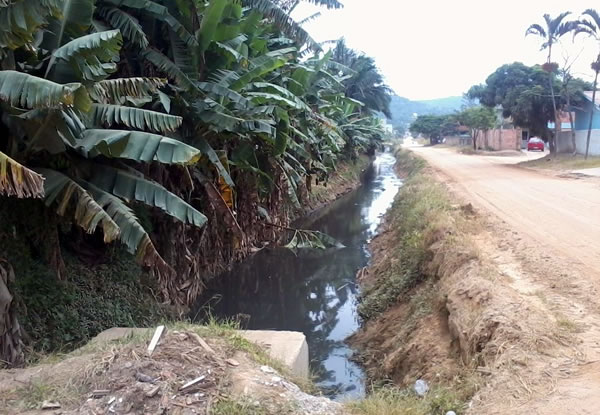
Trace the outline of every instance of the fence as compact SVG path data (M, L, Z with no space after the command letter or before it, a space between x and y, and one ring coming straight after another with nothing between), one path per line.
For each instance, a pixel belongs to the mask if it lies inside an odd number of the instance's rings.
M494 129L490 130L479 130L477 137L477 145L478 149L498 151L503 150L515 150L520 151L521 147L522 133L522 129Z

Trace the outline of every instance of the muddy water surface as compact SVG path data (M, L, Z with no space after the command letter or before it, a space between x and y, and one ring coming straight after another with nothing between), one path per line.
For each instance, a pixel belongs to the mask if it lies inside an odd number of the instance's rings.
M227 273L214 279L197 307L205 310L208 305L215 317L234 317L241 320L246 328L302 331L306 336L310 352L311 370L318 376L318 385L330 396L337 399L350 399L362 397L365 393L364 374L361 368L348 359L353 352L343 341L358 329L359 321L356 310L358 291L355 281L356 271L368 264L370 255L366 246L374 235L383 215L391 205L401 183L394 171L395 158L388 152L378 155L365 177L363 186L295 225L325 232L343 243L346 247L339 249L293 252L283 249L263 250Z

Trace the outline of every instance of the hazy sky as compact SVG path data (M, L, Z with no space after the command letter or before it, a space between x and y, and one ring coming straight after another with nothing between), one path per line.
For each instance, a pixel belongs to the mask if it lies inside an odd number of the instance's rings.
M429 99L462 94L472 85L485 81L486 77L502 64L518 61L531 65L545 62L547 51L539 52L539 38L524 35L527 27L533 23L542 23L544 12L554 16L563 11L571 11L576 19L583 10L594 6L594 2L577 0L563 1L516 0L488 1L457 0L453 1L433 0L340 0L346 6L340 10L329 10L304 3L295 10L294 17L299 20L318 10L322 12L322 17L303 26L316 40L321 41L345 37L348 45L375 58L388 83L398 95L414 99ZM563 64L564 56L579 57L573 65L573 74L590 79L590 62L595 59L599 48L595 42L582 36L572 43L572 36L568 35L561 40L562 48L553 53L553 61ZM600 12L600 3L595 8Z

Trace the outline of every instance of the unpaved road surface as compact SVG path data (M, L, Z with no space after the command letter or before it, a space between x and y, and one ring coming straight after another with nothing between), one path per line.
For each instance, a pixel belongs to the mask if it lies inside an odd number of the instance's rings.
M481 219L484 228L477 241L480 252L507 278L497 283L505 284L519 294L519 308L524 311L514 319L528 319L528 309L549 317L543 328L550 337L558 340L551 350L529 354L523 349L524 359L503 379L516 386L497 385L497 390L488 391L479 402L478 414L600 414L600 178L583 179L554 172L527 169L515 165L533 155L502 157L458 154L451 149L431 147L409 147L429 162L437 176L462 203L472 203Z
M529 235L542 247L555 254L568 258L572 262L584 266L590 274L589 277L600 280L600 180L589 180L566 178L518 167L514 163L527 160L521 157L498 157L466 155L459 154L449 149L430 147L414 147L410 149L423 157L433 166L459 186L473 201L495 214L522 233Z

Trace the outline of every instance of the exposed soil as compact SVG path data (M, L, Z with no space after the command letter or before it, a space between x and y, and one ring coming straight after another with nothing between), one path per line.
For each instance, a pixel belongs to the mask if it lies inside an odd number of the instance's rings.
M467 412L474 414L557 414L561 413L584 414L598 413L600 402L600 303L598 296L600 268L600 216L595 214L600 206L600 182L592 180L571 180L514 166L521 158L461 155L449 150L419 147L413 149L434 167L424 173L435 177L446 186L456 206L448 227L429 241L429 261L423 269L429 285L421 284L410 293L411 302L402 301L368 324L355 340L366 350L367 364L402 385L410 385L418 378L455 385L471 377L479 385ZM373 246L374 265L364 277L367 284L395 259L386 254L396 242L390 222ZM429 292L431 310L424 312L413 299Z
M325 415L341 413L341 406L327 399L306 394L271 367L256 363L247 352L236 349L223 337L200 337L196 330L172 330L164 334L152 355L148 356L147 349L150 332L144 329L113 329L67 359L54 364L44 364L29 368L0 371L0 413L13 414L206 414L304 414ZM41 409L44 404L58 403L58 409ZM126 338L133 330L134 338Z
M517 324L516 336L529 338L530 348L517 349L524 344L508 338L506 344L500 346L505 349L504 355L521 356L502 369L475 397L474 404L480 407L472 413L523 413L552 414L568 412L575 414L598 413L600 376L596 370L600 356L600 301L598 296L600 269L600 215L596 214L600 206L600 182L593 180L570 180L512 166L513 160L500 161L416 147L415 152L425 158L435 169L438 179L445 183L458 200L474 203L483 230L473 237L485 263L503 277L494 282L491 292L496 296L500 295L508 301L500 311L513 324ZM482 314L480 318L489 322L497 313Z

